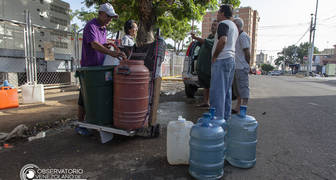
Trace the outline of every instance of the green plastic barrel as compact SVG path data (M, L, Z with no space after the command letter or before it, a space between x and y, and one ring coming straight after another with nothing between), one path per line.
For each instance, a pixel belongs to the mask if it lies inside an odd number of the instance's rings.
M79 77L81 88L82 96L84 103L86 113L85 116L85 121L88 123L104 126L112 126L113 122L113 72L114 66L95 66L89 67L78 68L76 72L76 76Z

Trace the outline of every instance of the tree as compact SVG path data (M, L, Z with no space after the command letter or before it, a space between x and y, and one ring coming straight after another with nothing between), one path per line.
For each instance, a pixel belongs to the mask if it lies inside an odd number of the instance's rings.
M272 65L268 64L261 64L261 69L266 72L267 75L268 73L268 72L273 70L274 68Z
M304 64L304 57L308 55L308 50L310 46L308 42L304 42L306 43L301 43L299 46L293 45L283 48L283 50L282 51L278 53L278 57L275 61L275 64L279 66L279 65L283 64L286 66L293 64ZM318 53L319 52L317 48L315 46L314 53Z
M98 7L98 5L109 2L113 5L120 18L116 22L112 23L113 29L121 30L124 22L128 19L133 19L138 21L139 30L137 38L137 44L141 46L141 45L153 42L154 38L154 29L160 27L163 31L165 26L174 26L168 28L178 27L184 30L182 31L187 31L186 22L193 20L200 21L202 17L205 13L207 9L215 9L218 4L218 0L84 0L87 7L95 6ZM221 2L229 3L234 5L234 7L238 7L241 1L237 0L225 0ZM172 24L175 22L179 22L181 23Z
M79 29L79 26L75 23L72 22L73 20L77 15L77 13L72 11L71 9L70 9L69 13L71 25L70 24L71 28L71 32L74 32Z

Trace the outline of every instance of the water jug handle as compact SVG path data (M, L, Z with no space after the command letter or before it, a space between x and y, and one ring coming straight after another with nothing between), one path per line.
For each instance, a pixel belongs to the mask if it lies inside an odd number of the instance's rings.
M131 72L128 66L120 66L122 67L118 67L117 70L117 74L122 74L127 75L131 74ZM120 70L126 70L126 72L120 72Z

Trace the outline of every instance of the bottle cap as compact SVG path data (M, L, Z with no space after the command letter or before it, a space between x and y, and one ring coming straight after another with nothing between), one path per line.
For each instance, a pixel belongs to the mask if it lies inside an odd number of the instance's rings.
M185 117L184 119L180 114L178 117L178 121L185 121Z

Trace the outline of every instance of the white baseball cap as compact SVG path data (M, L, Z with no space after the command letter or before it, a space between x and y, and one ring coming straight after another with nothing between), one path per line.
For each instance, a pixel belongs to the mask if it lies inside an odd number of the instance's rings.
M106 14L112 17L118 17L118 15L114 10L113 6L109 3L104 3L106 4L102 4L99 9L99 11L105 12Z

